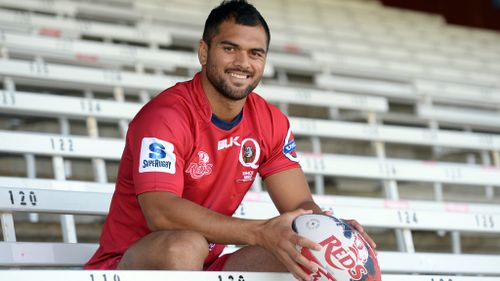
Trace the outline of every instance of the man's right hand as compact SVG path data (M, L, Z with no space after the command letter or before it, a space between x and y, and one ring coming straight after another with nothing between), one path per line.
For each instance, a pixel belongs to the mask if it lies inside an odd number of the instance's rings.
M322 246L308 239L297 234L292 228L292 223L295 218L304 214L310 214L313 212L299 209L294 211L286 213L271 219L262 225L257 244L274 254L279 261L299 280L311 280L311 278L301 267L301 266L308 269L313 272L318 271L318 266L304 257L297 248L297 246L309 248L313 250L320 250Z

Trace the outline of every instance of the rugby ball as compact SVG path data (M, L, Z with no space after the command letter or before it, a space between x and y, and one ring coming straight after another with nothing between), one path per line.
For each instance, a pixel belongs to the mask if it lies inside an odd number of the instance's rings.
M292 224L293 230L298 234L322 246L321 250L317 251L297 246L302 255L311 261L317 264L319 268L318 272L313 273L306 268L302 268L310 275L314 281L381 281L381 275L375 253L359 232L343 221L335 217L319 214L306 214L296 217Z

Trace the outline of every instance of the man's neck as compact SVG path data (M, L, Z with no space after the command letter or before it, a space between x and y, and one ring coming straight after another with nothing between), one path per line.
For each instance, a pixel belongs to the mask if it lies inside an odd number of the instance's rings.
M202 75L202 86L205 93L207 97L213 113L220 119L224 121L229 122L233 120L242 110L245 104L246 98L237 101L229 99L225 97L216 90L205 75Z

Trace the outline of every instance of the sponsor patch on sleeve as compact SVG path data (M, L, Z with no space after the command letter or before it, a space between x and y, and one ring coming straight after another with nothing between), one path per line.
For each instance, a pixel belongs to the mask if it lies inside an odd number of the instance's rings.
M172 143L156 138L146 137L142 139L140 155L139 171L140 173L149 172L160 172L172 174L175 174L176 170L175 166L176 162L176 156L174 153L174 147Z
M283 150L282 150L284 155L290 160L294 162L299 162L298 156L296 152L296 144L293 135L291 131L291 128L289 128L284 143Z

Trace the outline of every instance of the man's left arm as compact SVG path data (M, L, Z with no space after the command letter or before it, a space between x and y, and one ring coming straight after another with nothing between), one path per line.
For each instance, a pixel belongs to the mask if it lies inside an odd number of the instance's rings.
M267 177L264 182L265 182L266 188L277 209L281 213L289 212L301 208L305 210L311 210L315 213L322 213L321 209L314 201L312 196L305 176L301 168L294 168L273 174Z
M268 192L276 207L281 214L288 212L294 211L298 209L311 210L315 213L319 214L323 213L329 215L333 214L330 212L323 212L319 206L315 203L305 176L301 168L294 168L270 175L264 181ZM376 249L376 244L366 232L360 224L355 220L344 219L344 221L348 223L360 232L373 249Z

